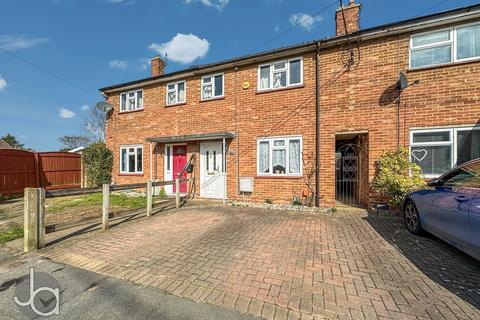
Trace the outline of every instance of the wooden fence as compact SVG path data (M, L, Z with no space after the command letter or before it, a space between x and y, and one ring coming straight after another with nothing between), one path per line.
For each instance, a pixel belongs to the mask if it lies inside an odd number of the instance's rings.
M50 152L36 153L20 150L2 149L0 152L0 195L22 194L25 188L44 188L48 190L64 188L76 188L80 187L82 174L81 161L81 156L77 154L65 152Z
M180 179L178 176L174 181L155 181L149 180L145 183L121 185L113 185L105 184L101 187L46 191L42 188L25 188L24 195L24 252L28 252L34 250L39 249L45 246L45 234L67 229L83 225L87 223L92 223L91 219L83 221L70 222L62 224L52 225L45 225L45 198L60 197L101 192L103 200L102 203L101 222L103 231L109 229L109 224L112 217L109 207L110 192L115 191L134 189L145 188L147 196L146 217L152 216L153 210L153 187L169 185L175 185L176 189L175 203L175 207L178 208L188 200L193 198L195 194L195 178ZM189 183L189 190L187 195L182 198L180 194L180 183ZM122 217L138 216L139 212L132 212L134 213L123 215Z

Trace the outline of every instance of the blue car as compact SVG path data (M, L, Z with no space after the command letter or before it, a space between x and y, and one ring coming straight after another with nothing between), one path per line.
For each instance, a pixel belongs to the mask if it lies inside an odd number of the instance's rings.
M412 234L420 234L425 230L479 260L480 260L480 158L463 164L438 178L428 182L428 187L408 194L403 202L403 213L406 227Z

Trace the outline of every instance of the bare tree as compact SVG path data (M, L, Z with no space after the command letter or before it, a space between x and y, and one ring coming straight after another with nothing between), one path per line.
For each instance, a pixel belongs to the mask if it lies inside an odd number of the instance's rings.
M84 127L87 136L93 141L105 141L106 114L94 107L89 110L85 120Z
M73 135L71 136L64 136L58 139L58 140L62 145L60 151L67 151L80 147L86 147L92 143L92 141L89 136Z

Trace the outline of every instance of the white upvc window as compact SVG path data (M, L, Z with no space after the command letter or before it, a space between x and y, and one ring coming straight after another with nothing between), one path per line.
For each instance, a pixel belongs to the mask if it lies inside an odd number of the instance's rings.
M257 141L257 175L262 176L302 176L303 165L302 161L303 145L303 140L301 136L296 136L292 137L282 137L260 138Z
M143 109L143 90L135 90L137 91L132 91L120 94L120 112L134 111L137 110Z
M429 129L412 130L410 133L410 147L411 161L419 165L422 169L425 176L430 178L439 176L453 168L470 160L475 159L480 157L480 127L462 127L460 128L451 128Z
M166 104L168 105L172 105L186 102L186 82L184 81L178 81L180 82L176 82L167 84L166 89L167 87L166 94Z
M120 173L131 174L136 174L143 173L143 145L129 145L127 146L120 146Z
M410 38L410 68L419 68L444 64L449 63L466 61L480 58L480 23L464 25L412 35Z
M278 61L267 64L258 65L258 91L266 90L279 89L303 84L303 57Z
M224 96L224 74L222 73L213 75L203 76L201 80L201 100L207 100L216 98L220 98Z

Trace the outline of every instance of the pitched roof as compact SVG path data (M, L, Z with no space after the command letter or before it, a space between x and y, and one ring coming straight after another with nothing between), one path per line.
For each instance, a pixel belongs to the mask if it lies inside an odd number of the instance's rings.
M0 149L13 149L13 147L8 144L8 143L3 140L0 139Z
M192 66L188 68L161 75L109 86L99 89L100 93L121 88L135 86L141 84L159 81L184 74L196 72L229 64L240 64L240 62L264 58L279 54L289 54L293 51L311 48L315 48L317 44L321 47L329 47L344 43L354 38L360 38L372 35L378 37L386 36L412 30L417 30L432 27L432 22L438 22L438 24L455 22L468 19L472 16L480 11L480 4L463 7L419 17L408 19L364 29L345 35L335 36L331 36L320 39L314 40L270 50L237 57L212 63L200 65Z

